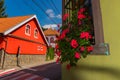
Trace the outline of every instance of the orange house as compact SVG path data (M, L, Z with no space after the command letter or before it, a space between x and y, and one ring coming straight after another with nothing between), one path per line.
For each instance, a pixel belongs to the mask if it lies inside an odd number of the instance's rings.
M48 44L44 34L38 21L37 17L34 15L30 15L32 16L21 16L17 17L5 18L0 18L0 49L4 49L5 52L9 54L17 54L19 50L20 55L21 54L46 54Z

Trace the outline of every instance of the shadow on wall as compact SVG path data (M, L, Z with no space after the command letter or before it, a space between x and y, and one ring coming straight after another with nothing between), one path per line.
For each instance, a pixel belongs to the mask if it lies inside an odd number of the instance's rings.
M106 76L109 75L110 77L114 77L116 79L114 80L118 79L119 80L120 78L120 70L114 68L106 67L93 66L83 65L84 64L80 65L72 69L73 70L68 71L64 69L63 70L62 74L63 73L62 79L63 78L62 80L65 80L67 76L67 79L72 80L88 80L87 76L89 74L89 75L94 75L94 71L96 75L97 73L98 75L101 74ZM88 73L87 75L85 73ZM90 76L92 77L94 76ZM94 77L96 77L95 75Z

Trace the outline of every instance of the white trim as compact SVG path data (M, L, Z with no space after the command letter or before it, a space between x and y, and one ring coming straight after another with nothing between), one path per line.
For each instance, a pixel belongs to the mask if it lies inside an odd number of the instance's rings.
M39 51L43 51L43 46L37 46L37 50Z
M25 34L28 36L32 35L31 34L31 25L30 24L26 24L25 27ZM30 33L26 33L26 27L29 26L30 28Z
M32 16L19 24L15 26L14 26L8 30L3 33L5 35L6 35L20 27L24 24L33 19L34 18L35 18L41 31L44 38L47 44L48 45L49 45L44 34L40 24L36 16L37 15L34 15Z
M48 41L47 41L42 29L40 24L35 14L34 18L35 17L39 27L41 31L46 42L49 47Z
M14 26L6 31L5 30L4 35L6 35L20 27L24 24L31 20L31 19L36 18L34 14L33 16L32 16L19 24L15 26Z
M38 29L36 27L34 30L34 38L38 39L38 34L37 32L37 36L35 36L35 31L37 30L38 31Z

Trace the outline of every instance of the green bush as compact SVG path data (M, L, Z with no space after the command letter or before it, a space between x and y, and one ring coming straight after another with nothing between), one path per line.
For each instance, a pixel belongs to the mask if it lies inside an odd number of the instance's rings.
M54 58L54 48L50 47L49 46L48 51L46 56L46 60L53 60Z

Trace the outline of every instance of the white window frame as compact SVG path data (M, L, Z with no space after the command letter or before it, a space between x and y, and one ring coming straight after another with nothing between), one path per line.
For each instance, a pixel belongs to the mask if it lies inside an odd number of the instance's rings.
M28 36L32 35L31 34L31 25L30 24L26 24L25 27L25 34ZM28 25L30 27L29 31L30 29L30 33L27 33L26 31Z
M37 50L39 51L43 51L43 47L41 46L37 46Z
M35 33L36 29L38 31L38 29L36 27L34 30L34 38L38 38L38 32L37 35L36 37Z

